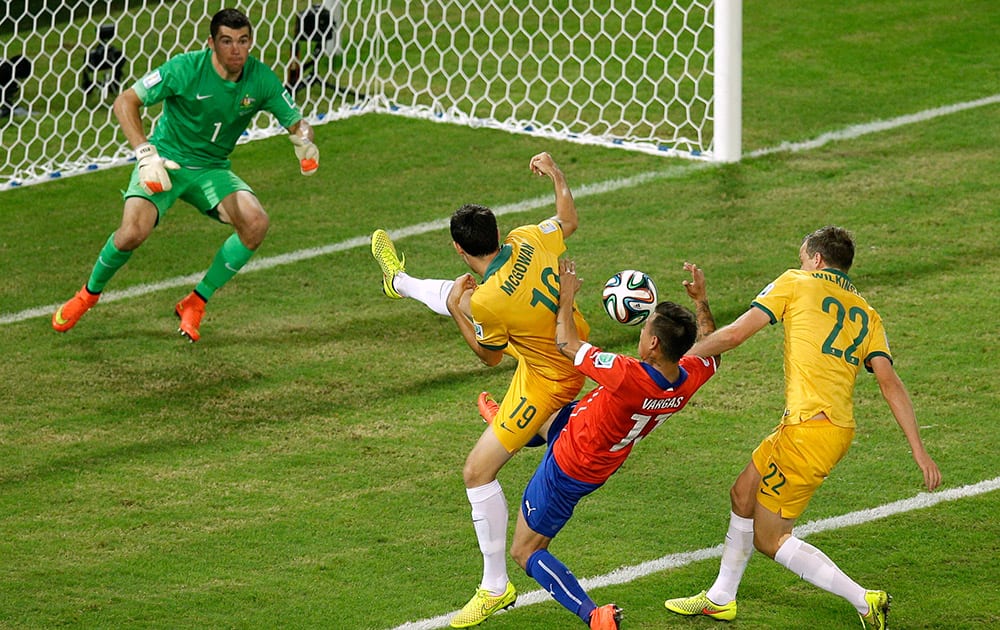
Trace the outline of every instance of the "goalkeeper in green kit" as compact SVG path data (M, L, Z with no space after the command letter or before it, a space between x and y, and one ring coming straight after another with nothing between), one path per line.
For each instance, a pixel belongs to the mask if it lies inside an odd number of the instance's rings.
M212 16L208 49L177 55L139 80L115 99L114 111L125 136L135 151L137 162L127 189L121 224L104 245L85 285L53 314L52 327L59 332L69 331L98 300L105 286L153 230L178 198L187 202L204 215L234 228L235 232L223 244L200 283L175 306L180 333L194 343L200 338L199 330L207 300L246 264L265 238L270 221L252 189L230 170L229 154L258 111L269 111L289 133L302 175L312 175L318 168L318 149L313 142L313 132L276 75L267 66L249 54L252 43L251 21L238 10L224 9ZM139 110L163 102L162 114L148 140Z

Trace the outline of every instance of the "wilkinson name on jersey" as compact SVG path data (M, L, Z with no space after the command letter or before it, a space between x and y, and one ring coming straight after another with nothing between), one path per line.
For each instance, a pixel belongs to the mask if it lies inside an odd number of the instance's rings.
M685 401L685 396L677 396L672 398L660 399L645 399L642 405L643 410L651 411L655 411L667 409L677 409L683 406Z

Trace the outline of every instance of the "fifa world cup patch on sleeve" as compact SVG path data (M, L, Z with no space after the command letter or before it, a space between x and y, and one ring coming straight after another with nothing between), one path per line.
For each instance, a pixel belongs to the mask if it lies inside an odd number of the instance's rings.
M612 368L614 361L616 355L614 353L602 352L594 356L594 368Z
M473 325L475 334L478 340L482 340L484 337L484 331L482 326L480 323L473 321Z
M143 86L148 89L153 87L158 84L162 81L162 77L159 70L156 70L143 77L142 82Z
M552 219L548 219L538 224L538 226L542 233L550 233L555 231L558 229L558 225L556 221Z

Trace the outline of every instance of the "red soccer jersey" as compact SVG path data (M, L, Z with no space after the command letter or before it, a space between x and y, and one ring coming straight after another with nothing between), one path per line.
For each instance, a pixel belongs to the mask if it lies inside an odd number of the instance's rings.
M597 484L604 483L624 462L634 445L668 418L682 409L694 394L717 370L716 359L684 355L679 363L681 373L677 382L672 383L650 365L628 356L604 352L588 343L577 354L574 363L579 371L600 384L580 400L559 437L552 446L556 462L565 473L580 481Z

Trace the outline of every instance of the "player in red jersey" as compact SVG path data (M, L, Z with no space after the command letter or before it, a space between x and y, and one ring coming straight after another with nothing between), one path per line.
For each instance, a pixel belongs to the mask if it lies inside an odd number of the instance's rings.
M562 353L573 360L578 370L600 385L579 401L568 404L552 416L541 432L550 446L525 490L511 549L513 559L552 596L594 630L618 630L621 610L612 603L598 608L566 566L547 550L550 542L570 518L578 501L600 487L625 461L635 444L686 405L693 395L717 371L718 357L704 358L684 355L697 338L711 333L715 327L706 296L704 273L696 265L684 263L693 278L683 283L696 308L696 315L686 308L670 302L661 302L641 331L638 346L639 359L606 352L581 340L572 317L573 300L580 284L572 261L560 260L560 293L555 342Z

